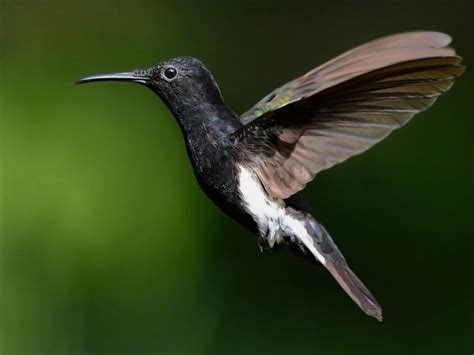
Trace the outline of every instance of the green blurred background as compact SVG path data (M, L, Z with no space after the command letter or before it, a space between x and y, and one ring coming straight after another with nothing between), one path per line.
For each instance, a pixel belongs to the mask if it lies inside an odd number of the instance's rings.
M72 82L87 75L146 67L176 55L192 55L204 60L219 82L227 104L241 113L272 89L345 50L379 36L407 30L436 29L453 35L454 45L468 66L474 59L474 1L305 1L262 0L258 2L156 1L82 1L0 0L0 131L1 137L0 354L323 354L471 354L474 350L473 182L474 78L471 68L435 106L369 152L319 175L304 192L354 269L383 305L385 318L382 324L364 315L323 268L310 265L284 251L259 253L255 238L211 205L195 182L177 124L155 95L136 84L108 83L79 87Z

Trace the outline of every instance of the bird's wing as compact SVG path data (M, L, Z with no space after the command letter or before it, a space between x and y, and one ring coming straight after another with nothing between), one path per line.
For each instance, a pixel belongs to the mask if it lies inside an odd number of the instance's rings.
M461 59L449 45L451 38L446 34L435 32L410 32L382 38L358 47L341 55L274 91L241 116L244 125L235 135L241 158L255 170L268 194L276 198L287 198L303 188L317 173L366 150L403 125L415 114L429 107L439 95L447 91L452 85L454 78L462 74L464 68L461 64Z

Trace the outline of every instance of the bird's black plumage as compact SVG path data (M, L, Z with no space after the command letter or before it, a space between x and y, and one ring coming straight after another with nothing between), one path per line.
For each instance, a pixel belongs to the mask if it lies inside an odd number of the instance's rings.
M314 217L298 193L317 173L364 151L404 124L415 114L429 107L438 96L450 88L454 79L464 71L460 59L448 45L450 41L449 36L436 32L413 32L383 38L356 48L346 53L273 91L240 117L226 106L217 84L211 74L199 60L191 57L179 57L162 63L145 70L84 78L79 83L106 80L130 81L145 85L157 94L171 111L180 125L195 175L201 187L214 203L230 216L259 236L259 245L267 247L283 242L302 253L313 257L324 265L353 300L369 315L382 319L381 308L373 296L352 271L326 230Z

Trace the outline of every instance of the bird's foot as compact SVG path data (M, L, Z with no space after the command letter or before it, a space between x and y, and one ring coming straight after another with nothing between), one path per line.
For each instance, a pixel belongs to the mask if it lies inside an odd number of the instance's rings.
M265 235L260 235L258 238L258 244L260 251L271 249L276 245L283 241L283 236L279 226L270 226L270 227Z
M269 242L269 240L267 236L259 236L257 240L257 244L260 251L261 252L263 252L265 250L271 249L272 247Z

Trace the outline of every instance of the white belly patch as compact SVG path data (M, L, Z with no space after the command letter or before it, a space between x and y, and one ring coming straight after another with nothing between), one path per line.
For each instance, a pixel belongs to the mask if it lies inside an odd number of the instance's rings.
M258 227L261 236L266 238L270 247L283 241L283 235L295 236L303 243L322 264L325 264L325 259L316 249L313 239L306 229L304 223L293 216L289 213L283 200L276 200L269 197L263 188L255 173L250 169L241 165L239 166L238 187L247 212L251 215Z

